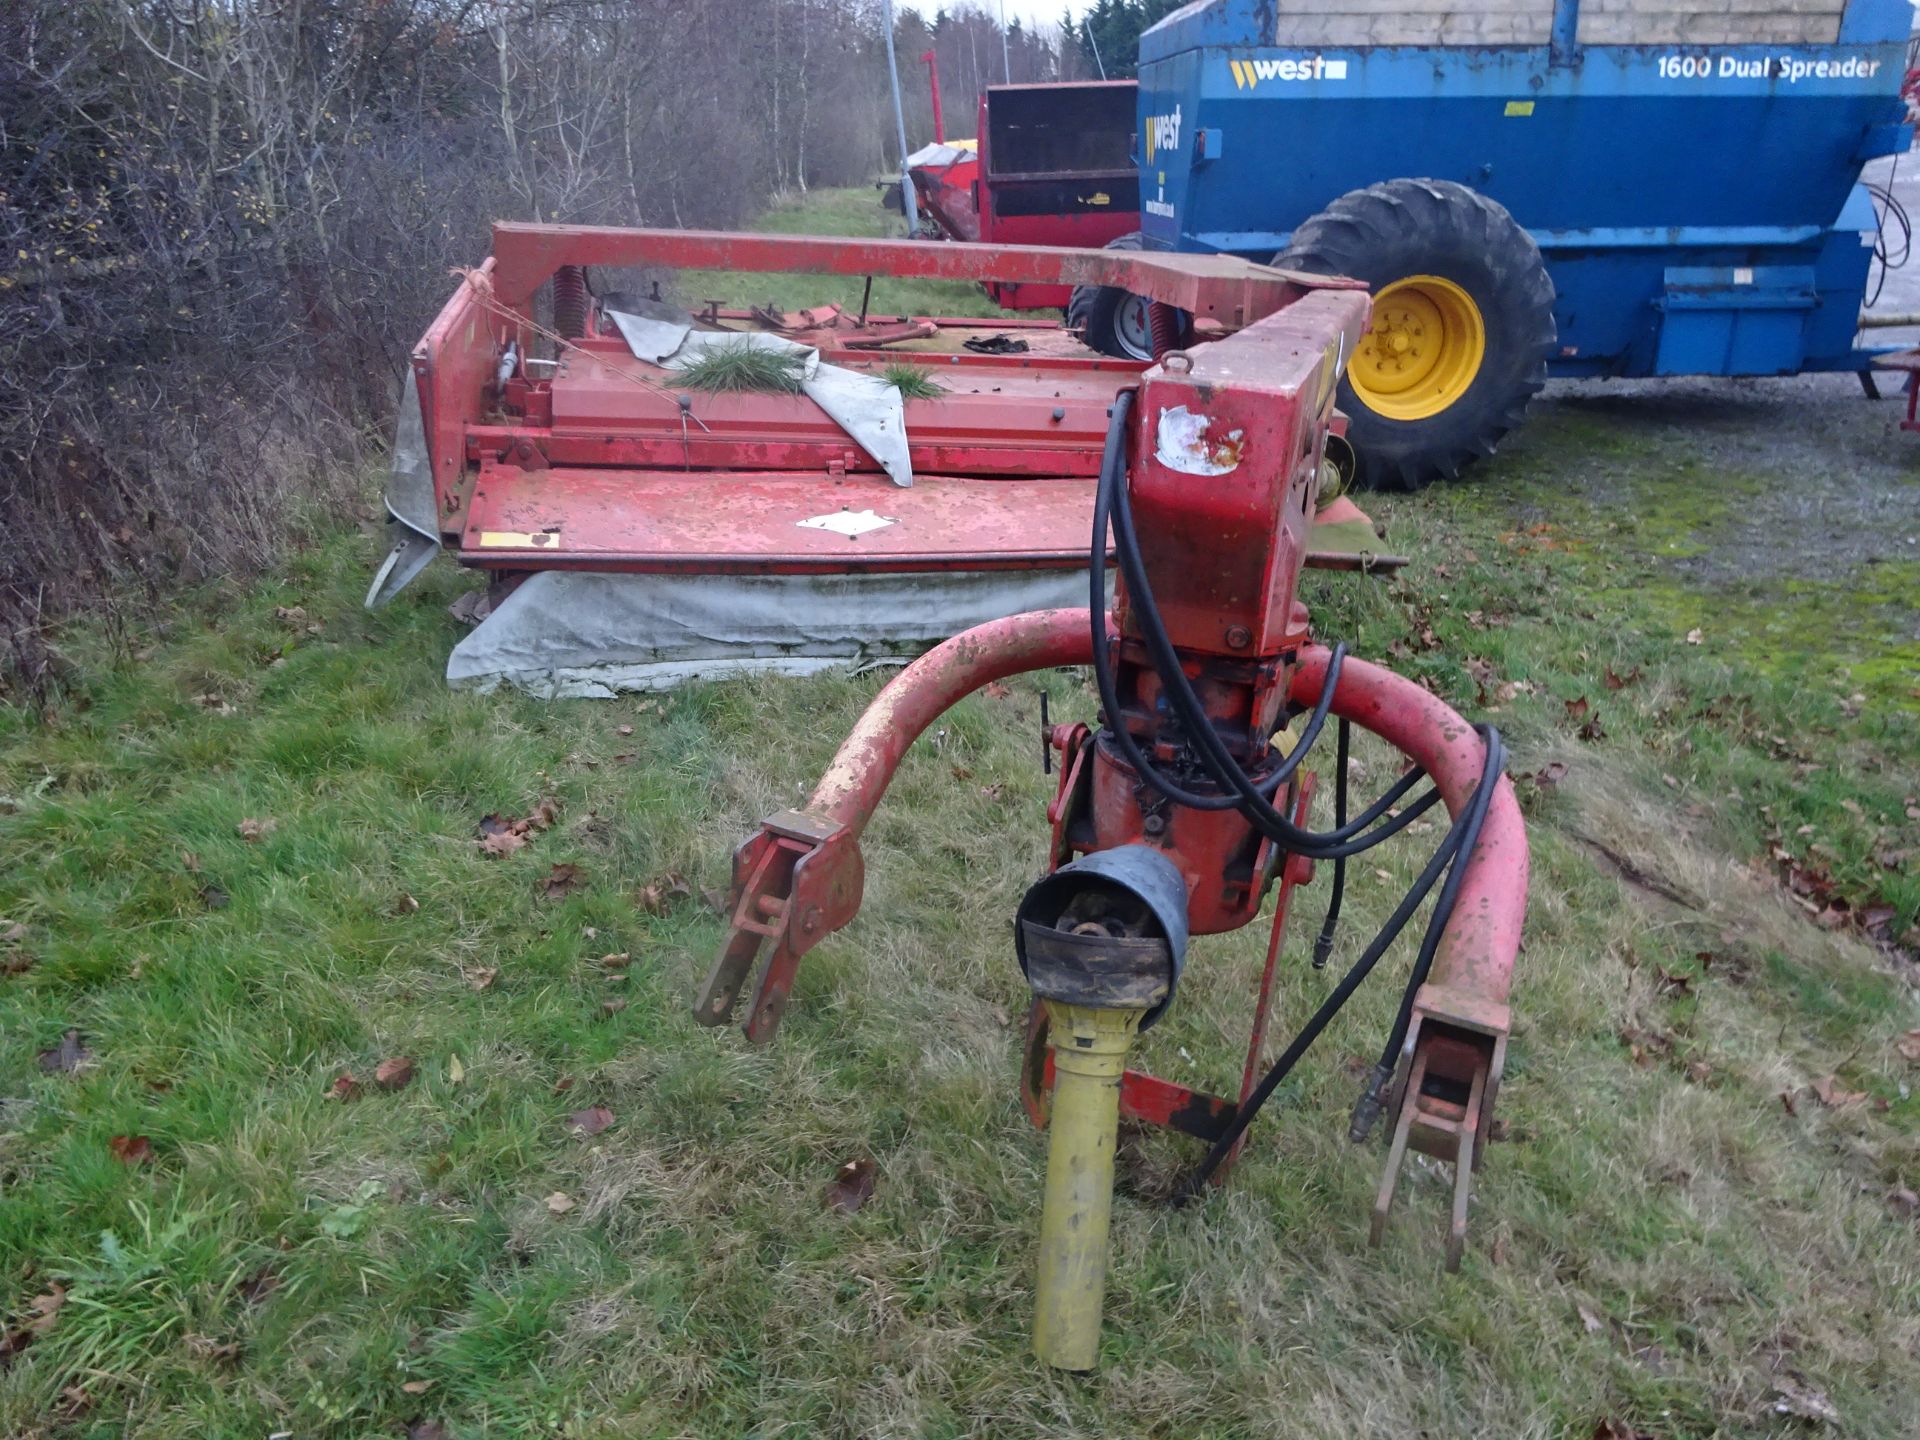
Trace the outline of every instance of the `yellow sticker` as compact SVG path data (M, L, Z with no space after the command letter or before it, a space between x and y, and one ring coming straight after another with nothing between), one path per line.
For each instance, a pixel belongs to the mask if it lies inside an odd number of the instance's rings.
M1531 100L1517 101L1506 101L1504 113L1505 117L1530 117L1534 112L1535 102Z
M552 533L538 532L534 533L493 531L482 531L479 537L480 548L538 548L555 544L558 537Z

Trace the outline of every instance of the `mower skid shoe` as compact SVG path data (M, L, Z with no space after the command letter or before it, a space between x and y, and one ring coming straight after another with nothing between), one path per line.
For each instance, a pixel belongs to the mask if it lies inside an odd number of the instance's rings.
M772 941L742 1029L755 1045L769 1042L780 1024L802 955L850 921L859 908L863 884L863 864L855 837L845 825L805 812L788 810L771 815L735 852L728 908L728 931L695 1005L695 1019L702 1024L716 1027L732 1018L744 986L768 940Z
M1392 1111L1395 1119L1387 1161L1372 1214L1369 1243L1377 1247L1384 1238L1399 1177L1409 1147L1453 1164L1453 1194L1445 1252L1445 1270L1457 1273L1464 1254L1468 1210L1474 1174L1482 1157L1505 1051L1504 1026L1496 1032L1426 1011L1418 1003Z

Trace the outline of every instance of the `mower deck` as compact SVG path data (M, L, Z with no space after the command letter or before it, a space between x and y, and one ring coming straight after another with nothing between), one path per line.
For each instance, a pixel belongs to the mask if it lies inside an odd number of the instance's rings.
M766 574L895 572L1085 567L1090 531L1093 492L1085 479L1034 480L1020 485L1017 504L1008 504L1008 481L922 474L908 490L895 487L883 475L612 469L557 467L542 472L491 464L483 469L456 552L461 563L493 570L578 569L613 572ZM821 524L855 517L852 535Z

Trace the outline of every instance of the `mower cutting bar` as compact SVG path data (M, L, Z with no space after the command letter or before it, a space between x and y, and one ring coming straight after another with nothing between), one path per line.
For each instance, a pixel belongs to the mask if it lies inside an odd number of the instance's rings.
M1021 487L1018 507L1004 507L1005 481L924 475L911 489L899 489L880 476L763 472L711 473L563 467L531 470L488 462L480 473L460 541L460 562L485 568L755 574L1058 568L1084 564L1093 506L1089 484L1074 480L1032 480ZM857 516L874 527L851 535L824 527Z

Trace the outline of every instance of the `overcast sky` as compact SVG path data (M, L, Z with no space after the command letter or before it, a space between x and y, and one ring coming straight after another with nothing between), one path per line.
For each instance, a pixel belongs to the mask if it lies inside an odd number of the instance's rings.
M997 16L1003 4L1008 22L1018 18L1024 26L1038 23L1057 24L1065 12L1079 16L1089 8L1093 0L893 0L897 8L913 9L930 19L943 9L956 10L967 4Z

